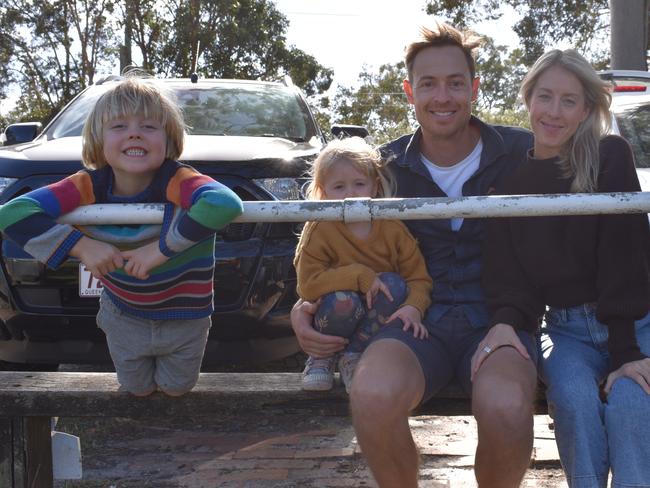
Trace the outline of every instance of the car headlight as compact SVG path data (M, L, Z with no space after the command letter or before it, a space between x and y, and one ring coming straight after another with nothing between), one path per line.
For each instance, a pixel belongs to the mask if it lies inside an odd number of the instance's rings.
M0 177L0 195L10 186L17 181L17 178Z
M279 200L296 200L303 199L302 190L303 185L309 180L306 178L266 178L264 179L254 179L255 183L267 191Z

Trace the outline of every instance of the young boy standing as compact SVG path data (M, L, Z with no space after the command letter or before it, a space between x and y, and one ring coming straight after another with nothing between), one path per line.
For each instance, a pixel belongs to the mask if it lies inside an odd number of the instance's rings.
M103 285L97 322L105 334L121 387L135 395L145 396L157 390L176 396L190 391L197 381L213 310L214 234L242 212L242 202L233 191L177 160L183 149L185 127L180 109L155 83L127 77L102 95L84 125L82 158L85 169L60 181L18 197L0 208L0 231L49 267L56 268L71 256L79 259ZM142 225L74 226L57 223L56 219L80 206L98 203L162 203L166 203L162 226Z

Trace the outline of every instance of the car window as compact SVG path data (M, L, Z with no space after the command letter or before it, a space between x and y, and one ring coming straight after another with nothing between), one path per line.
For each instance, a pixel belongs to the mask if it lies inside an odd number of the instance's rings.
M306 141L316 134L308 109L291 89L278 85L225 83L203 86L187 84L181 86L176 84L171 86L184 113L188 134L199 135L249 136L260 137L280 137L296 141ZM52 123L45 131L48 138L53 139L65 137L80 136L85 121L95 102L106 89L108 85L96 85L91 87L74 100Z
M270 86L266 87L234 87L215 89L207 88L185 89L176 92L184 111L186 122L190 134L205 134L212 135L272 137L274 136L303 141L312 135L307 133L307 124L305 118L305 111L299 106L297 98L289 92Z
M650 167L650 104L634 106L619 110L614 114L621 134L630 144L634 152L637 167L641 167L646 168Z
M60 114L45 131L49 139L56 139L66 137L71 137L80 136L86 119L96 101L105 90L104 86L99 85L97 86L92 86L71 102Z

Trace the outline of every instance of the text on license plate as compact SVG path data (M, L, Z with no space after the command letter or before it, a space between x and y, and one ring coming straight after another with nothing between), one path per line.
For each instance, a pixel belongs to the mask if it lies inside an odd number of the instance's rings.
M99 280L93 277L90 271L83 264L79 264L79 297L100 297L103 286Z

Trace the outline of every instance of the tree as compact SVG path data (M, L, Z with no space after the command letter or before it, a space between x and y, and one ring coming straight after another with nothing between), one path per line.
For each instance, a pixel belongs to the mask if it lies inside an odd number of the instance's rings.
M293 46L287 45L285 34L288 27L288 21L271 0L214 0L210 1L190 0L173 0L160 4L154 0L125 0L133 5L133 39L142 56L144 68L165 76L189 77L195 68L204 77L255 79L277 79L287 74L309 95L325 92L331 84L333 72L319 64L313 57Z
M114 55L114 44L112 14L114 6L113 0L33 0L5 0L0 20L7 69L9 73L8 80L17 83L21 92L17 106L9 117L47 121L78 92L93 82L99 65L103 62L110 62Z
M373 137L375 143L382 143L412 131L416 124L414 113L403 92L402 83L406 76L406 70L403 61L396 64L385 64L379 67L378 72L374 73L366 65L359 75L360 86L356 88L348 87L339 87L332 102L333 114L332 122L352 124L365 126Z
M0 88L0 98L4 95L11 83L17 85L21 93L16 107L10 116L14 120L40 120L46 122L82 89L93 83L99 71L112 72L119 55L124 60L141 58L144 70L156 75L189 77L195 68L204 77L259 79L279 79L288 74L308 95L322 93L330 87L333 71L320 65L315 58L286 42L287 20L269 0L6 0L0 8L0 75L4 82ZM132 57L128 46L131 42L139 53Z
M586 0L580 1L542 0L427 0L427 13L448 18L458 27L470 27L485 19L498 20L503 16L502 4L510 5L521 17L512 28L521 39L522 59L526 66L530 66L544 51L549 46L554 46L563 41L568 43L594 60L601 60L608 57L607 52L602 47L608 35L609 19L609 7L608 0Z
M478 75L480 79L480 86L477 107L479 111L494 112L500 112L517 108L518 87L526 71L523 61L523 55L521 49L515 49L509 54L506 47L501 45L496 45L492 39L486 38L479 52L476 62Z
M590 59L596 69L604 69L610 62L607 42L609 22L609 0L560 1L553 0L427 0L427 13L448 19L458 27L472 30L475 25L485 20L502 21L504 13L503 4L511 6L520 17L513 27L520 39L521 46L509 51L505 46L497 46L491 39L486 38L477 61L478 71L482 81L478 108L484 119L492 121L517 122L523 125L527 122L517 101L517 90L524 73L545 50L560 43L570 44L583 53Z

